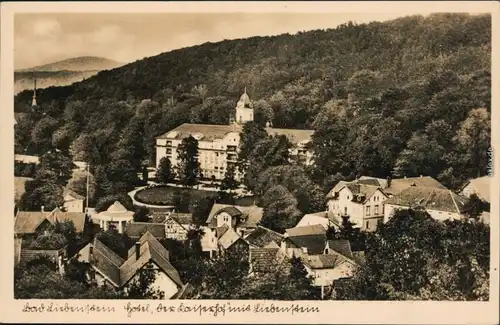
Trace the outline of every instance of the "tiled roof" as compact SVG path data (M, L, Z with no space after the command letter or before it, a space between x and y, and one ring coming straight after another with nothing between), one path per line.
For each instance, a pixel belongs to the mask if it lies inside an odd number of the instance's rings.
M487 176L483 176L485 177L482 177L470 180L468 184L471 184L475 192L479 198L485 201L490 203L490 183L491 177Z
M176 213L173 213L169 216L172 218L182 225L188 225L192 224L192 214L190 213L180 213L174 212Z
M328 211L320 211L322 212L318 212L307 214L305 214L301 219L297 225L301 224L302 225L306 223L310 225L314 222L318 222L318 224L320 224L324 226L329 224L329 221L338 227L341 227L342 223L332 212Z
M324 227L320 225L308 225L310 226L305 226L286 229L286 234L291 237L299 236L314 235L325 235L326 231Z
M157 139L183 139L195 134L200 134L203 136L198 140L205 141L211 141L219 139L223 139L228 133L235 132L240 133L242 130L242 126L234 124L235 125L224 125L202 124L193 124L185 123L157 137ZM170 135L172 137L167 137Z
M72 221L74 225L77 232L81 232L84 230L85 222L85 213L73 212L63 212L56 208L55 210L48 212L35 211L33 212L22 211L18 212L15 218L15 222L14 229L16 234L31 233L35 233L38 226L46 219L54 225L57 222Z
M340 255L310 255L305 259L304 263L312 269L332 269L344 263L347 259Z
M421 207L425 209L454 213L462 213L465 205L465 199L447 189L432 188L426 187L409 187L383 203L408 207Z
M270 128L266 128L267 133L270 135L284 135L289 139L292 144L298 144L305 141L311 141L312 135L314 134L314 130L294 129L288 129Z
M327 241L329 249L341 254L346 257L352 260L354 258L349 240L329 240Z
M239 210L233 206L229 206L220 210L218 213L220 213L224 212L228 214L232 217L237 217L242 215L243 214L242 211Z
M215 230L215 234L217 238L221 238L229 228L230 227L226 224L224 224L220 227L217 227Z
M51 212L36 212L20 211L16 214L14 228L16 234L31 233L35 233L37 228L46 218Z
M89 261L92 266L106 277L117 287L122 287L145 265L149 262L153 262L161 269L180 287L183 285L177 270L169 263L169 253L149 231L139 239L139 258L136 257L135 244L129 251L127 261L117 255L109 248L97 239L94 240L92 253L89 257Z
M56 209L46 218L53 224L55 224L57 220L57 222L72 221L75 227L76 231L77 232L81 232L84 230L86 218L85 213L81 212L63 212L58 209Z
M268 245L273 242L279 245L283 239L283 235L276 232L267 228L260 226L258 226L255 230L245 237L245 240L251 245L258 247L264 247Z
M165 230L165 224L161 223L136 222L130 222L132 223L127 223L125 230L125 234L132 238L138 238L145 234L146 232L150 232L155 238L160 238L162 239L166 237Z
M117 287L121 287L120 274L120 265L123 265L124 260L116 254L109 248L101 242L96 238L93 244L93 249L89 259L89 263L102 274L111 281L113 285Z
M158 248L159 243L157 244L153 243L151 237L140 245L140 251L139 259L136 259L134 246L134 254L128 258L120 268L120 277L122 286L126 284L139 270L149 262L153 262L161 269L179 286L183 285L177 270L171 265L168 259L168 255L165 255L164 250Z
M429 176L424 176L422 177L410 177L406 178L392 179L389 187L384 188L384 191L393 195L399 194L400 192L409 187L422 187L442 189L447 189L445 186L433 178Z
M279 252L279 248L250 248L249 254L250 258L250 262L252 267L252 271L257 272L261 272L272 271L277 262L279 262L280 258Z
M65 196L69 195L77 200L84 200L85 198L85 197L81 195L70 189L66 189L68 188L64 189L63 196Z
M307 254L322 254L324 250L326 241L326 235L308 235L304 236L291 236L287 238L297 246L303 248L307 248Z
M190 283L183 285L175 295L170 298L171 299L184 299L187 297L193 292L194 288Z
M222 236L218 238L218 242L224 249L228 249L230 247L236 242L241 239L243 240L232 228L228 228L227 231L224 232Z
M220 204L217 203L213 205L211 210L207 219L207 224L212 227L216 227L216 220L215 216L222 212L226 208L230 207L240 211L245 218L245 222L236 225L242 227L255 228L262 218L263 214L263 209L259 207L255 206L238 206L234 205Z
M379 189L381 189L377 186L367 185L356 183L350 183L345 185L353 194L354 195L353 199L354 201L363 202L363 204L367 200Z

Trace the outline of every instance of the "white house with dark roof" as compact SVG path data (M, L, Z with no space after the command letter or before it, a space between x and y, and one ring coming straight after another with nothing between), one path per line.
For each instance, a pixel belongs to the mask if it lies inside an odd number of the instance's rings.
M222 204L215 203L212 207L206 222L209 228L213 229L227 225L235 230L240 236L244 237L249 233L256 229L263 216L263 208L255 206L242 206Z
M165 298L169 299L175 296L184 286L181 280L178 271L169 263L169 253L150 232L146 232L129 251L126 259L119 256L97 239L87 245L78 252L77 260L89 263L94 271L91 280L101 286L106 286L117 289L125 288L128 284L139 276L138 272L147 265L151 265L156 272L156 278L152 285L165 293Z
M396 195L385 201L385 206L384 223L388 222L393 216L395 211L399 209L422 208L434 218L434 219L443 221L449 219L462 219L463 217L464 207L466 199L458 195L447 189L423 187L409 187Z
M378 224L383 221L384 211L384 207L383 203L388 197L379 186L373 185L369 185L357 182L345 182L340 186L336 186L337 191L331 191L327 197L328 201L328 211L338 220L348 216L350 221L357 227L367 231L372 231L376 229Z
M385 179L363 176L353 181L341 181L327 194L328 207L328 211L336 217L340 219L345 216L349 216L351 222L363 230L368 231L375 231L379 225L384 221L385 200L400 193L407 188L429 188L446 189L446 187L433 178L428 176L412 177L407 177L395 179L390 178Z
M178 162L178 148L184 138L191 136L198 140L199 152L198 160L200 163L201 171L204 178L214 178L219 180L223 178L228 167L231 165L235 166L237 159L240 141L240 133L243 127L243 124L254 119L254 112L252 103L245 89L244 93L240 98L236 106L236 119L232 119L228 125L192 124L183 124L161 135L156 138L156 166L158 167L161 160L164 156L169 158L173 166L177 166ZM309 147L314 130L282 129L267 127L266 130L269 135L284 135L294 144L294 148L290 152L292 156L302 161L306 164L312 164L312 152ZM236 169L235 174L236 179L241 179L242 175Z
M65 189L63 193L64 199L63 203L63 207L69 212L84 212L84 203L85 197L69 189Z

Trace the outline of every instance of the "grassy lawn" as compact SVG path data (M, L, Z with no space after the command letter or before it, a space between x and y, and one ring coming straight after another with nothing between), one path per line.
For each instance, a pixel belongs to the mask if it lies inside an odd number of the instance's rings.
M175 204L174 199L175 194L185 191L189 192L190 199L195 199L208 197L217 198L218 194L217 192L210 191L206 191L195 189L189 189L179 188L164 186L157 186L138 191L135 195L135 200L142 203L154 205L164 205L166 206ZM253 197L244 197L236 200L236 205L248 206L253 204Z

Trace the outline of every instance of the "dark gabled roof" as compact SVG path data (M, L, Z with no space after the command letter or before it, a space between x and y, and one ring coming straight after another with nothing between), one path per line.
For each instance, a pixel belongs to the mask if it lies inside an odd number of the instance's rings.
M183 285L177 270L169 263L169 253L161 244L150 232L146 232L138 242L140 244L139 251L139 259L136 258L135 245L129 249L127 260L124 260L96 238L93 243L93 247L92 254L89 254L89 263L99 272L112 282L114 286L119 288L123 286L144 266L149 262L153 262L161 269L179 286Z
M374 178L366 178L364 179L359 179L357 180L358 184L365 185L369 185L379 187L383 184L380 184L379 180Z
M327 242L330 249L352 260L354 258L349 240L328 240Z
M166 237L165 230L165 224L161 223L134 222L127 224L125 230L126 235L132 238L139 238L145 234L146 232L150 232L155 238L163 239Z
M139 259L137 259L134 252L120 268L120 278L122 286L126 284L140 269L150 262L154 263L161 269L179 286L183 285L177 270L171 265L168 259L168 254L164 253L165 249L160 249L161 244L153 242L153 240L157 242L156 238L149 236L147 240L140 245L140 252Z
M224 212L228 214L232 217L237 217L243 215L242 211L239 210L233 206L229 206L222 209L218 212L218 214Z
M89 259L89 263L104 276L110 280L114 286L119 287L121 286L120 275L120 265L123 265L124 260L96 238L93 244L93 251Z
M273 271L276 264L280 261L279 248L250 248L249 255L250 253L250 261L252 268L252 272L266 272Z
M70 189L65 188L63 194L65 196L69 195L71 196L77 200L84 200L85 198L85 197L81 195Z
M286 238L297 246L303 248L307 248L307 254L311 255L322 254L324 250L326 242L326 235L315 234L317 235L294 236L290 236Z
M264 247L268 245L272 242L277 243L275 244L280 245L284 237L280 234L274 231L264 227L258 226L255 230L245 237L245 240L251 245L258 247Z
M184 225L189 225L193 223L192 218L192 214L190 213L179 213L175 212L171 214L170 217L171 218L177 221L179 224Z
M399 193L383 203L408 207L420 207L427 209L461 214L463 211L466 200L458 195L446 189L433 188L429 187L409 187Z

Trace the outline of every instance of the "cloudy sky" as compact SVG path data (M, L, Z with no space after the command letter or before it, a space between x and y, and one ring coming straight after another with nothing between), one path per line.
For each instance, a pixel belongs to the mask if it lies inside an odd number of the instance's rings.
M171 50L203 43L256 36L273 35L318 29L333 28L350 20L358 23L389 20L405 15L400 13L390 14L347 14L343 13L311 14L280 13L276 14L246 13L204 13L200 14L186 13L130 14L99 14L91 13L41 14L19 14L15 15L14 30L15 69L21 69L78 56L99 56L125 63Z

